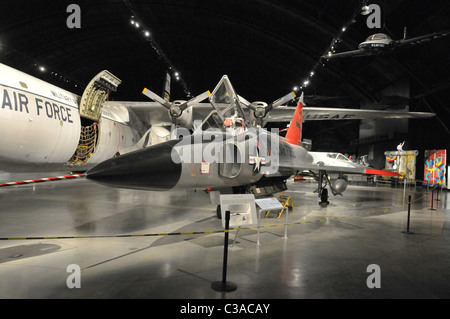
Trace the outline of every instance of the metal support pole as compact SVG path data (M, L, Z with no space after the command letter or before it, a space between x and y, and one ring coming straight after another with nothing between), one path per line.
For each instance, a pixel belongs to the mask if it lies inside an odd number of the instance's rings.
M236 233L235 237L233 241L233 245L232 243L231 247L235 247L233 246L235 245L237 241L238 235L241 229L241 227L239 227Z
M237 287L234 283L226 281L227 271L228 248L229 228L230 215L230 211L226 211L225 214L225 232L224 247L223 268L222 281L213 282L211 285L211 288L217 291L227 292L236 290L238 288Z
M403 179L404 184L403 197L403 204L402 208L404 208L405 201L406 197L406 178Z
M434 203L434 188L432 188L431 204L431 208L428 210L437 210L433 207Z
M261 245L260 242L260 236L261 220L261 209L259 212L258 224L257 237L257 245Z
M415 234L412 232L410 232L410 217L411 201L411 195L409 195L408 198L408 206L407 223L407 230L402 232L402 233L411 234Z
M285 233L283 238L286 239L287 239L287 230L288 218L289 208L290 207L286 206L285 217Z
M411 195L409 195L408 198L408 208L407 223L407 232L409 232L410 224L410 216L411 200Z

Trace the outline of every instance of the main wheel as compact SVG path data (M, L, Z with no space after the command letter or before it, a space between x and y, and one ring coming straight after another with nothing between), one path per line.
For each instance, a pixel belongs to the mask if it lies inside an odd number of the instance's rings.
M329 204L328 197L328 190L325 188L323 188L321 193L320 196L321 202L320 200L319 205L324 207L328 205Z
M217 205L216 212L216 213L218 219L222 219L221 209L221 205Z

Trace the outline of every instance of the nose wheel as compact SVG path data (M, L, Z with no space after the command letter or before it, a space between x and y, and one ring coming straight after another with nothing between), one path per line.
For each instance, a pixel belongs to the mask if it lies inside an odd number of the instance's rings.
M222 219L221 209L221 205L217 205L216 211L216 215L218 219Z

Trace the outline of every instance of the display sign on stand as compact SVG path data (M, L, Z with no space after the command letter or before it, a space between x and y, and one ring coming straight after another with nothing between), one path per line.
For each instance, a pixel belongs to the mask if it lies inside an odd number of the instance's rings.
M257 245L260 245L260 238L261 216L261 212L274 211L279 210L286 209L285 216L286 216L285 225L285 234L284 238L287 239L287 225L288 211L288 207L284 207L278 200L276 197L268 197L266 198L262 198L254 200L259 207L260 208L258 222L257 243Z
M257 205L262 209L260 210L267 212L267 211L283 209L285 207L274 197L266 197L268 198L264 198L256 199L255 201Z
M227 279L228 240L230 227L234 227L251 226L257 224L257 218L254 194L237 194L233 195L220 195L220 199L222 223L225 230L224 243L224 252L223 265L222 280L211 283L211 288L217 291L226 292L237 290L237 285L227 281Z
M258 223L255 203L255 199L253 194L234 194L232 195L220 195L220 200L221 210L222 216L225 216L225 212L228 211L230 212L230 218L229 227L246 227L255 225ZM225 220L226 219L222 218L222 224L225 229Z

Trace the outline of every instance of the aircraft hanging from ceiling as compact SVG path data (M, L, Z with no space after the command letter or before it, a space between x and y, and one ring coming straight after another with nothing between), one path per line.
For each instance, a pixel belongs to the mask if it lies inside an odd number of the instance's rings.
M157 102L108 101L108 97L121 83L120 79L105 70L96 75L90 82L81 97L3 64L0 64L0 170L11 172L20 171L32 172L37 171L58 171L62 170L83 171L109 158L170 140L171 131L176 127L183 127L193 130L194 119L203 119L211 110L211 103L199 103L208 96L206 92L189 101L169 101L167 91L165 99L146 91ZM423 118L434 116L434 113L380 111L356 109L310 108L304 107L304 120L335 120L377 118ZM294 97L291 93L269 105L263 102L250 103L241 97L244 109L242 117L252 119L253 124L263 125L268 122L290 122L296 108L280 105ZM166 113L162 105L170 110Z
M177 130L175 137L171 140L107 160L86 171L87 178L101 184L113 187L158 191L190 189L212 189L212 203L218 205L216 192L251 193L258 197L265 196L288 189L285 180L304 171L310 171L317 177L318 187L317 191L321 200L320 204L328 204L328 192L326 186L329 185L334 195L341 194L347 188L347 174L366 174L396 176L402 176L394 172L373 169L352 162L343 156L339 158L335 153L310 152L301 144L301 137L303 118L303 102L299 101L285 138L281 137L277 132L269 131L261 126L270 106L261 106L261 116L257 115L254 124L246 120L243 106L250 104L235 92L230 80L224 75L209 98L212 107L209 114L202 122L197 124L193 133L185 129ZM281 104L293 98L294 94L290 93L271 105ZM158 101L162 100L157 95L144 88L144 94ZM180 117L186 107L177 107L176 117Z
M328 52L327 55L322 56L322 60L329 60L338 58L380 55L391 53L398 49L421 44L443 37L450 36L450 30L440 31L425 35L407 39L406 36L406 30L405 28L404 38L399 40L394 40L388 35L384 33L377 33L370 36L363 42L359 44L358 49L344 52L336 53Z

